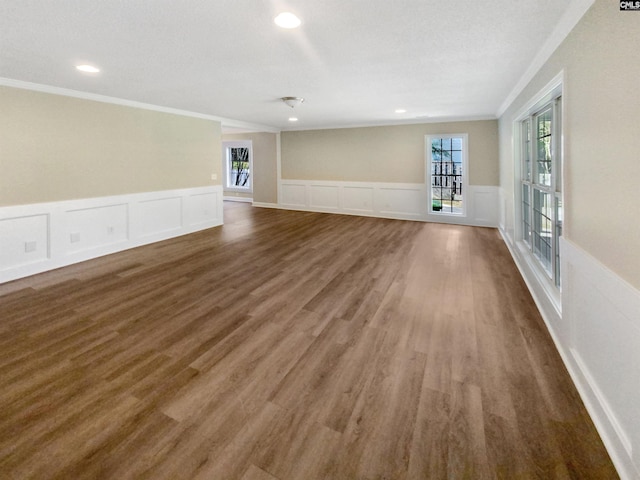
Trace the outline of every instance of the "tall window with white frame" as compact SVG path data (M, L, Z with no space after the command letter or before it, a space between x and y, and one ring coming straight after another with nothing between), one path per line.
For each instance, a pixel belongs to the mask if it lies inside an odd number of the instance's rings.
M555 285L560 288L560 263L559 240L562 233L562 183L561 172L562 164L560 138L561 140L561 96L558 96L524 119L520 122L521 158L522 240Z
M248 142L225 142L224 145L226 188L228 190L252 192L252 180L251 176L252 164L252 159L251 144Z
M427 170L430 175L431 207L429 211L433 213L453 215L465 215L464 199L466 195L466 151L467 135L443 135L441 136L428 136L428 151L429 165Z

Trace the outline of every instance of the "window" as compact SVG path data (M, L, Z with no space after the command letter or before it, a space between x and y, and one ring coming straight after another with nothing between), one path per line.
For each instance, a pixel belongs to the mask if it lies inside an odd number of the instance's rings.
M252 192L252 146L250 141L244 141L242 142L223 142L224 149L223 154L223 158L225 163L226 189L231 190Z
M427 136L428 174L428 185L430 185L430 213L464 216L466 212L464 199L467 192L467 134L462 134L451 135Z
M521 221L522 241L531 252L533 256L556 287L560 288L560 263L559 238L562 233L562 185L561 170L562 164L560 140L561 136L561 95L557 96L520 121L521 165Z

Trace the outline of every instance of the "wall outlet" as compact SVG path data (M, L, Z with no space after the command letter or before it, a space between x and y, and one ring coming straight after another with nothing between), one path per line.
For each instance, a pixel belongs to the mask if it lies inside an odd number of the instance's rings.
M35 241L27 241L24 246L25 250L25 253L29 253L35 251L37 248L37 242Z
M217 178L218 178L216 173L212 173L214 174L211 174L211 180L217 180Z
M70 242L72 243L76 243L80 241L80 233L78 232L74 232L70 234Z

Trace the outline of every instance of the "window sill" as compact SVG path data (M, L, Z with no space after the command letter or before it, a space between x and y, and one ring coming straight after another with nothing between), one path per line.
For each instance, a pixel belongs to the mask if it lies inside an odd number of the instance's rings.
M444 217L465 218L467 217L466 213L454 213L450 212L434 211L433 210L428 212L429 215L444 216Z
M224 187L224 191L236 192L243 193L247 193L249 194L253 193L253 192L252 188L232 187Z

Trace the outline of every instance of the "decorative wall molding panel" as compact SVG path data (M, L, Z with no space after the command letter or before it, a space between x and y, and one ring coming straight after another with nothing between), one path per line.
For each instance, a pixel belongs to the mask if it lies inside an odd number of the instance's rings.
M577 381L584 383L584 399L612 458L623 478L640 478L640 417L638 407L640 396L640 292L570 241L563 241L562 246L564 280L567 288L563 292L563 320L567 327L563 331L565 342L569 347L571 355L569 360L578 377Z
M0 207L0 283L134 247L217 226L223 224L222 186L196 188L143 193L17 206Z
M498 187L490 186L469 186L468 198L467 217L457 217L429 214L427 210L427 188L425 184L321 181L282 179L279 185L281 196L280 208L288 209L400 219L496 227L498 223Z
M640 307L640 292L601 264L592 256L568 240L561 238L562 266L562 289L560 309L518 247L512 243L509 236L501 229L502 234L531 292L569 372L597 428L622 479L640 478L640 417L637 412L640 395Z

